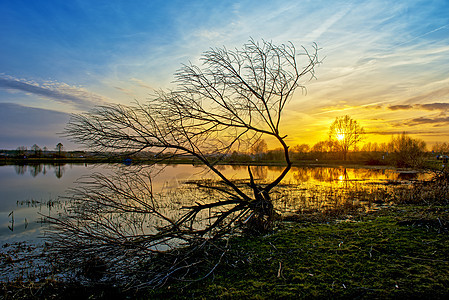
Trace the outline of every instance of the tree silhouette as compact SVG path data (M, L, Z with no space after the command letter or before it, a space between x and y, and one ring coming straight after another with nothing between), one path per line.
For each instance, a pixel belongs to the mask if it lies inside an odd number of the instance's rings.
M27 147L23 146L19 146L16 151L16 156L22 158L24 158L26 156L27 152Z
M56 150L58 151L58 156L61 157L63 149L63 144L59 142L56 146Z
M191 64L185 65L175 74L177 89L170 92L159 92L156 98L144 105L137 104L133 106L115 105L102 106L89 113L73 116L66 128L66 134L72 141L84 144L93 149L100 150L124 151L134 153L146 150L156 151L161 154L169 151L172 157L190 155L195 157L205 165L223 181L236 209L245 211L251 206L251 219L266 219L266 224L270 224L273 216L270 192L285 176L291 167L288 147L280 130L281 119L285 106L297 88L304 89L300 81L306 74L314 78L314 69L318 61L316 45L310 54L304 47L301 55L306 58L305 66L300 68L295 47L291 43L278 46L266 41L259 43L251 40L242 49L230 50L217 48L205 52L202 57L203 68ZM232 150L245 144L249 145L262 136L272 136L282 147L286 166L277 178L271 182L262 186L255 183L249 167L248 171L252 193L248 194L220 172L216 167L216 163ZM217 222L221 222L226 213L217 218ZM196 209L208 208L210 205L200 206Z
M83 240L83 249L109 249L115 254L124 252L120 247L134 248L151 252L161 244L180 243L192 244L203 238L219 238L236 226L262 231L270 229L276 216L270 194L291 169L289 150L280 126L283 112L296 89L304 89L301 80L314 78L315 66L319 63L317 54L318 50L315 44L311 53L304 48L300 54L292 44L275 45L268 41L257 42L251 40L240 49L215 48L205 52L201 58L202 66L184 65L175 75L176 89L168 92L159 91L152 100L145 104L100 106L90 112L73 116L65 130L66 136L72 141L83 144L93 150L123 152L127 154L150 150L165 160L180 157L193 157L219 177L219 182L198 182L196 191L205 190L204 196L198 197L195 203L184 206L184 213L174 219L162 213L152 193L148 182L139 173L117 176L117 183L113 183L109 177L94 176L87 186L93 189L83 188L76 193L75 198L81 197L80 204L72 218L55 220L64 233L58 237L65 243L55 243L62 253L68 249L65 245L80 245L77 241L68 242L67 236ZM286 163L282 171L272 182L260 182L254 179L253 172L248 166L248 180L244 183L225 176L216 164L234 151L247 152L253 144L266 135L279 143ZM153 234L147 234L125 231L125 220L117 227L111 225L111 219L101 216L105 211L110 214L111 210L144 214L150 214L164 225L153 228ZM207 213L207 225L198 221ZM209 191L215 191L218 196L212 196Z
M40 157L42 153L42 149L36 144L34 144L31 148L31 149L34 153L35 158L36 157Z
M364 128L359 125L356 120L354 120L347 115L341 117L337 117L330 127L329 132L329 138L343 155L345 161L347 158L347 154L351 149L356 147L359 142L363 139L364 132Z
M251 154L254 155L255 159L259 161L260 159L261 161L262 156L267 153L268 147L266 141L262 139L260 139L253 144L250 149Z
M310 145L306 144L299 144L301 145L297 144L299 145L294 146L292 150L295 152L300 153L306 153L310 151L311 149Z
M394 163L399 167L422 167L425 156L426 144L424 141L418 139L414 139L409 136L404 132L397 136L393 136L388 146L389 150L392 154Z

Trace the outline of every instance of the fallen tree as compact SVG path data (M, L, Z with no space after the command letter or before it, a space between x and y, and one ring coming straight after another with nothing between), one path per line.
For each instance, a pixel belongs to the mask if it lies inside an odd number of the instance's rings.
M235 230L264 232L272 228L276 216L271 195L272 191L282 180L291 168L288 146L280 127L282 115L295 90L304 88L302 80L314 78L315 67L318 63L317 46L310 52L304 48L300 54L292 44L275 45L265 41L260 43L250 40L242 49L230 50L225 48L206 51L202 57L202 66L184 65L175 75L176 90L166 92L160 91L149 103L130 106L112 104L98 107L90 112L73 116L64 131L70 140L85 145L92 151L108 151L131 154L149 150L164 158L193 157L219 178L215 181L196 182L191 199L173 208L169 203L179 203L179 194L174 193L169 201L163 200L151 190L151 171L141 169L110 175L96 174L82 180L80 185L70 195L71 206L66 216L50 219L54 225L49 233L53 241L49 249L62 264L80 269L85 276L95 278L110 277L114 279L132 276L142 284L157 286L169 278L189 273L203 258L192 253L218 247L215 241ZM278 142L283 152L285 167L272 182L257 181L248 166L248 181L235 181L225 176L216 165L234 150L247 151L263 137L268 137ZM144 277L138 273L145 261ZM155 263L155 257L165 257ZM301 57L305 62L300 65Z

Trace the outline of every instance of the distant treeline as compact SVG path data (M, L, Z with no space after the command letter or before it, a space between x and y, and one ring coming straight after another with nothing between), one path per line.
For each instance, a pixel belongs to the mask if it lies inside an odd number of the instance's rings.
M449 143L443 142L436 143L429 152L424 141L412 138L405 133L392 137L390 142L386 143L367 142L360 147L356 147L347 154L348 162L362 163L368 165L390 165L398 167L423 167L431 160L440 159L443 161L447 160L447 156L449 153ZM330 139L325 141L321 141L311 146L307 144L301 144L290 148L290 156L293 161L338 161L343 160L344 155L338 142ZM283 158L283 149L267 150L265 141L261 140L252 147L251 158L257 161L275 161Z
M354 149L348 153L347 163L354 163L368 165L389 165L399 167L421 167L436 159L446 160L449 153L449 143L438 143L433 146L431 152L426 149L426 145L423 141L411 138L405 134L393 138L389 143L365 143L362 147ZM26 162L42 162L54 160L80 162L86 161L93 162L122 162L126 163L152 161L164 162L173 161L173 154L167 153L163 155L144 151L136 154L126 153L77 151L63 151L62 144L54 150L41 149L35 145L30 149L21 146L15 150L0 150L0 160L9 160ZM251 147L249 151L244 152L235 150L228 153L218 155L214 154L217 160L224 163L259 164L281 164L284 160L284 149L278 149L268 150L265 140L260 140ZM320 141L314 145L302 144L290 148L290 158L294 164L311 163L341 162L343 158L338 146L331 141ZM175 157L174 162L183 163L200 163L190 156Z

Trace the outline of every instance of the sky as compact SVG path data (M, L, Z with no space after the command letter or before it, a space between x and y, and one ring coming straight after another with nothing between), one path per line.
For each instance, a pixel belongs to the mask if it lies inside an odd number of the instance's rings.
M437 142L449 142L449 1L380 0L354 1L323 0L241 1L184 1L48 0L44 1L24 0L0 0L0 149L15 149L20 146L30 147L34 144L52 149L61 141L67 149L80 149L60 135L71 114L88 111L98 104L113 103L131 104L135 100L142 102L149 101L154 90L174 88L174 73L185 63L198 63L202 53L213 47L241 48L250 39L271 41L276 44L291 42L298 48L302 46L310 49L314 42L321 48L319 55L323 62L316 68L316 79L302 81L308 92L298 91L286 108L281 130L289 135L285 140L292 146L303 143L313 144L327 138L329 126L337 116L349 115L366 129L366 142L388 142L392 135L405 131L413 137L424 140L430 146Z

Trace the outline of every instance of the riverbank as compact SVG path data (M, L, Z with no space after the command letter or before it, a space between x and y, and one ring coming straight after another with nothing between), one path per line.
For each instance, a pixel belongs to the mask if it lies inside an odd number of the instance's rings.
M77 164L84 164L88 165L95 164L113 164L136 165L150 165L155 164L178 165L188 164L189 165L203 165L200 161L193 159L184 159L180 158L176 159L160 159L156 160L148 159L128 159L121 157L76 158L32 158L20 159L14 158L0 159L0 166L5 165L28 165L49 164L54 165ZM369 164L363 160L350 160L346 161L340 160L296 160L292 161L292 167L334 167L357 168L380 169L398 169L395 166L386 164ZM257 166L285 167L285 161L240 161L224 160L217 163L217 165ZM427 165L433 169L439 169L440 165L432 161Z
M305 218L283 222L276 233L258 238L248 238L236 237L231 240L227 261L219 267L211 278L199 283L182 283L168 284L164 289L148 293L149 298L188 298L192 297L205 298L213 297L222 298L262 299L295 298L362 298L366 299L411 298L443 299L449 297L449 238L448 233L449 207L427 207L406 205L386 209L367 214L361 214L345 220L333 220L314 222Z
M36 283L18 281L2 284L2 299L71 299L80 298L100 299L105 297L120 298L129 297L143 299L232 298L273 298L360 298L364 299L411 298L448 299L449 293L449 205L425 206L408 204L387 208L373 212L354 214L343 220L340 215L320 217L316 214L300 215L282 221L273 233L262 236L233 237L229 240L225 253L219 244L215 249L217 259L221 257L218 266L214 260L202 267L215 270L206 278L195 282L195 275L188 280L168 282L159 289L125 290L99 282L82 285L78 283L63 283L49 279Z

